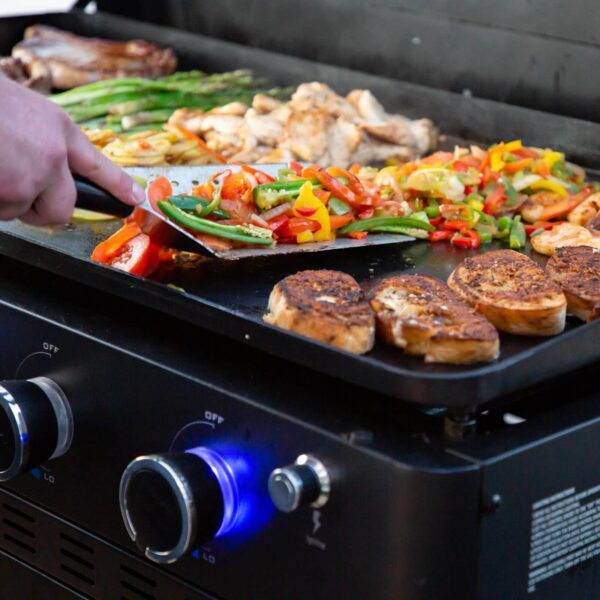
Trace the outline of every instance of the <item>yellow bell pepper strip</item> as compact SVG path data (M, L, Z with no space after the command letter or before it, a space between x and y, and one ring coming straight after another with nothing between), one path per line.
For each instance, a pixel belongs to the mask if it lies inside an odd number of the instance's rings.
M508 143L501 143L490 150L490 167L492 171L499 172L505 167L506 163L503 159L504 153L509 153L522 148L522 144L521 140L515 140Z
M555 163L564 160L564 154L559 152L546 149L543 155L543 160L547 167L551 169Z
M300 190L298 198L293 205L292 210L294 216L299 217L309 218L320 224L320 229L313 234L313 239L305 241L322 241L329 240L334 238L334 233L332 236L330 218L327 208L323 202L314 195L312 183L308 181L305 182ZM298 243L302 242L297 239Z
M568 192L566 188L554 181L546 180L539 180L528 185L531 190L547 190L555 193L563 197L568 196Z
M306 243L315 241L314 235L310 230L309 232L308 230L301 233L296 236L296 240L298 244Z

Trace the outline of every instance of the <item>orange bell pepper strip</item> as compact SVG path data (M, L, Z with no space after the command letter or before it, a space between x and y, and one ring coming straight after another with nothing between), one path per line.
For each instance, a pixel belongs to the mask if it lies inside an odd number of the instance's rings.
M503 171L507 173L513 174L519 171L523 170L531 165L533 161L533 158L526 158L513 162L507 162L504 167Z
M175 127L184 138L188 139L193 140L199 145L202 150L213 158L217 161L225 164L229 162L226 158L209 148L205 141L199 136L188 130L183 127L175 125Z
M128 222L116 232L108 238L96 246L91 255L91 259L97 262L106 264L119 253L122 247L135 237L142 233L140 226L135 222Z

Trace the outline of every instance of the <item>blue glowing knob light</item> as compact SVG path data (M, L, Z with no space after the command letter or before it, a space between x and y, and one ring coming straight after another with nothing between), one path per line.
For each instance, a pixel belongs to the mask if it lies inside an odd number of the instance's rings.
M159 454L138 457L128 465L122 476L120 488L120 506L126 528L131 538L149 559L162 564L174 562L184 555L198 548L209 540L227 533L233 526L238 514L239 500L237 484L231 468L219 453L205 447L196 447L183 452Z

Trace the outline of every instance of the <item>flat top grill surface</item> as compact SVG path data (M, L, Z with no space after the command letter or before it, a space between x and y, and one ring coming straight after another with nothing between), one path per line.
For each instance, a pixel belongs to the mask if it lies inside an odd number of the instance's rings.
M234 264L208 260L196 269L165 274L163 279L185 289L181 292L154 281L145 281L91 262L88 258L93 247L119 225L115 222L76 225L55 229L36 229L16 223L0 224L0 253L179 318L184 329L187 322L220 333L308 367L386 394L390 399L405 400L427 406L444 406L467 411L509 394L600 359L600 321L585 325L569 318L565 333L552 338L517 337L501 334L501 356L489 365L464 366L428 365L378 341L372 353L359 357L267 325L262 320L270 290L278 280L300 269L335 268L353 275L362 284L405 271L445 278L468 253L443 244L434 245L421 241L393 246L250 260ZM5 52L19 39L25 26L40 20L87 35L124 38L139 37L173 46L186 66L199 66L207 70L223 70L249 66L275 84L293 85L305 80L320 79L341 90L353 87L371 88L391 110L398 110L414 116L431 115L443 130L470 140L485 141L523 137L525 143L552 146L568 152L570 158L594 166L600 165L597 142L600 127L594 124L435 90L245 47L101 14L91 17L76 13L45 18L7 20L0 23L0 46L6 44ZM123 304L123 310L136 310L131 304ZM257 370L268 369L269 365L256 364ZM449 147L460 139L449 139Z
M565 332L552 338L521 337L501 334L501 353L499 359L487 365L460 366L427 364L379 341L368 355L356 356L300 336L269 326L262 321L271 289L280 279L299 270L327 268L348 272L364 285L401 272L424 274L446 279L454 267L470 253L447 245L419 241L387 247L375 247L320 254L287 256L228 262L212 259L199 263L195 268L163 271L159 275L160 282L140 279L88 260L92 248L118 226L116 222L85 223L55 228L35 228L13 222L0 224L0 253L104 290L179 318L183 329L189 323L212 330L282 357L395 398L425 405L472 408L520 389L600 359L600 321L586 325L569 318ZM170 283L183 288L183 292L164 284ZM533 258L543 264L543 257L533 254ZM268 369L268 365L256 365L257 369ZM130 305L124 305L124 310L136 310Z

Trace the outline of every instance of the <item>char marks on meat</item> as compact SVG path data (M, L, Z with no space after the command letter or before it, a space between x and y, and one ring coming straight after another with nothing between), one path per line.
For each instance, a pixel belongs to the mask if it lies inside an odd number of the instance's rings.
M51 73L53 88L66 89L105 79L121 77L143 77L154 78L172 73L176 67L176 58L174 52L168 48L164 49L154 44L142 40L124 41L113 41L94 38L86 38L48 26L36 25L27 29L23 40L13 48L12 56L22 62L29 74L44 65Z

